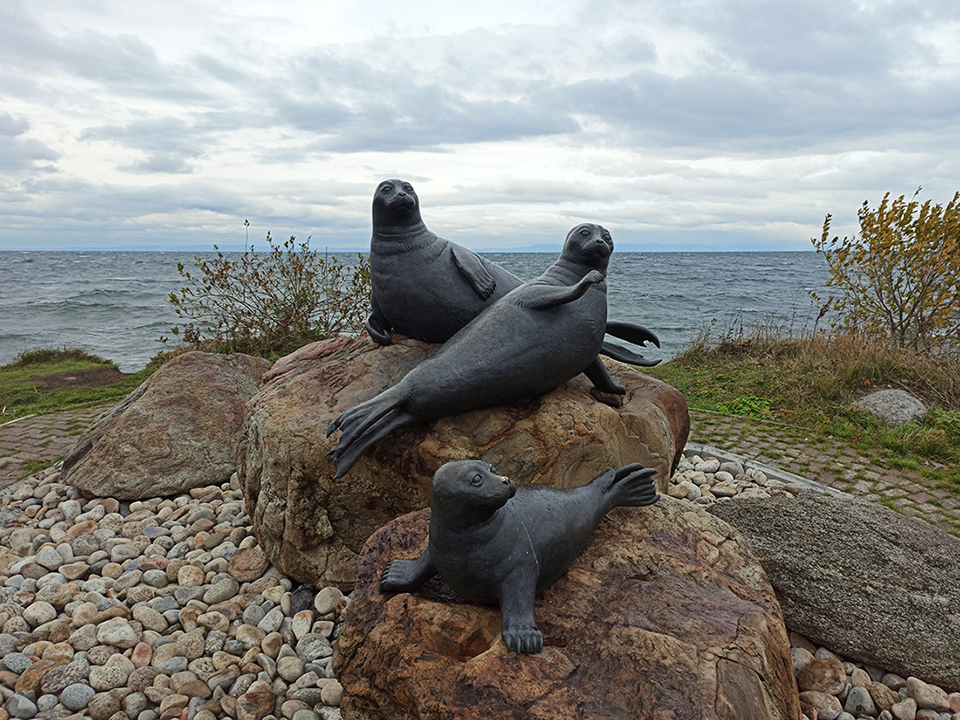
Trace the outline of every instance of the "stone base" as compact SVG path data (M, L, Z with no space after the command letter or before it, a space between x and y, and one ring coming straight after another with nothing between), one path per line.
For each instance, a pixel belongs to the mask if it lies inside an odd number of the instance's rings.
M658 488L665 489L689 434L688 406L679 392L620 363L607 361L613 377L628 388L620 408L603 403L591 394L591 384L582 374L545 396L512 405L473 411L396 431L373 447L342 479L334 480L335 467L327 455L339 437L326 438L326 428L340 413L381 393L441 346L396 337L393 346L376 346L365 334L356 339L338 338L308 345L278 362L265 377L266 384L250 404L237 458L247 506L257 538L276 566L297 579L349 590L353 585L356 557L372 532L400 515L427 506L432 475L447 460L481 458L520 483L532 482L562 487L582 486L604 470L634 462L656 468Z
M404 516L373 535L359 559L356 587L335 652L334 668L346 692L341 705L344 720L477 719L526 717L544 720L578 718L718 718L733 720L799 720L801 715L786 632L774 592L737 531L706 513L665 497L649 508L620 508L610 513L568 572L539 598L534 611L546 645L538 655L518 655L507 651L501 638L499 609L442 600L445 586L435 580L414 593L384 595L378 590L379 575L391 559L416 557L426 546L429 509Z

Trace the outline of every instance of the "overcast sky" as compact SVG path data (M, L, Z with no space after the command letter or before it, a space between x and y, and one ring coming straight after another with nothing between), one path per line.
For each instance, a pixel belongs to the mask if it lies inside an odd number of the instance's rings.
M960 4L953 0L890 1L630 0L483 0L475 3L363 0L163 0L0 0L0 249L244 247L246 218L251 240L312 235L312 247L363 247L370 241L370 199L379 180L397 176L414 182L429 229L475 249L560 243L568 228L584 220L603 223L620 246L653 249L809 249L829 211L839 232L852 231L860 203L916 191L945 204L960 186Z

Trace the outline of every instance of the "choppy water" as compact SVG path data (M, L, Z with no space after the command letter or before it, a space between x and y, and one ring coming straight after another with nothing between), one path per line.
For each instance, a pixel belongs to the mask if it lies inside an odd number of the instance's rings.
M158 340L180 322L166 297L184 285L176 264L192 266L196 253L170 252L0 252L0 364L8 363L26 349L78 347L115 361L125 373L142 369L154 355L166 347ZM822 257L813 252L770 252L762 253L614 253L608 273L609 318L641 323L659 336L663 348L641 351L647 356L668 359L683 349L703 328L713 325L717 333L741 322L745 325L771 323L798 330L811 326L816 316L808 296L808 290L824 291L828 273ZM523 279L535 277L556 259L556 253L499 253L486 255ZM345 252L339 259L348 263L354 255Z

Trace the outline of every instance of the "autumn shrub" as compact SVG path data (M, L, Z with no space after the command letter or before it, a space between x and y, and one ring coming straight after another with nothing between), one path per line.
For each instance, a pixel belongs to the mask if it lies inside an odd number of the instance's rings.
M829 239L832 216L826 215L821 238L812 241L818 253L824 254L830 273L827 285L837 288L841 294L823 299L813 294L815 300L821 303L821 317L830 309L836 310L835 326L883 340L897 347L923 351L960 349L960 192L945 206L918 201L919 189L909 201L903 195L892 201L888 192L877 208L872 210L866 201L858 212L860 231L852 237Z
M189 321L183 327L177 326L171 331L189 347L222 352L243 352L269 357L288 352L306 343L336 335L360 333L369 312L370 280L368 260L358 254L357 263L351 267L309 248L309 240L298 242L294 236L282 243L275 243L268 232L266 239L269 250L259 254L253 246L234 261L213 246L217 257L211 260L196 257L193 271L180 263L177 268L187 285L168 296L178 316Z

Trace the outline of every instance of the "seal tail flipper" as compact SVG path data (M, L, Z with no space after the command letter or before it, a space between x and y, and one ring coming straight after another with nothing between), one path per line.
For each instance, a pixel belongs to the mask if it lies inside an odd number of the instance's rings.
M614 359L631 365L647 367L653 366L660 363L661 359L652 360L631 351L626 348L610 342L604 341L601 347L600 353Z
M350 418L342 426L338 425L340 417L329 427L328 436L336 427L341 427L342 431L339 443L330 453L337 470L333 479L338 479L347 473L360 457L371 447L394 430L413 422L413 417L406 411L391 404L386 407L379 409L374 405L369 406L365 411ZM360 410L363 406L359 406L353 410Z
M615 470L610 470L596 477L591 483L598 483L606 498L610 509L621 506L644 506L654 504L659 498L653 478L657 470L650 468L645 468L639 464L634 463Z
M659 348L660 346L660 341L654 333L644 327L637 324L623 321L612 321L608 320L606 324L606 333L640 346L645 346L645 342L650 342Z

